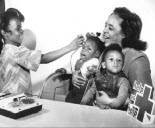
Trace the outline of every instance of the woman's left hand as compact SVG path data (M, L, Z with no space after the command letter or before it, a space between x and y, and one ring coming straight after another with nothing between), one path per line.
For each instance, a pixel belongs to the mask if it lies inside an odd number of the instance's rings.
M69 44L72 49L75 50L82 46L84 42L84 37L81 35L78 36Z

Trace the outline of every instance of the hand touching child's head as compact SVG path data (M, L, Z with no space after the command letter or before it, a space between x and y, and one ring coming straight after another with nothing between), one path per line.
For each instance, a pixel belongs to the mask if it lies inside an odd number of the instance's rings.
M88 60L92 58L99 58L99 57L105 48L105 45L104 44L98 37L88 33L86 35L86 40L82 48L82 50L80 54L80 59L84 60L84 61Z

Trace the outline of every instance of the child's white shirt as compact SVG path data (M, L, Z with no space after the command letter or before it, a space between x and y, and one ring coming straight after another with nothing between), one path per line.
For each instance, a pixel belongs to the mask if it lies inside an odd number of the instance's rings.
M97 58L93 58L91 59L86 61L82 66L80 70L81 70L81 73L84 78L86 78L89 73L88 68L95 67L97 70L99 65L99 60Z

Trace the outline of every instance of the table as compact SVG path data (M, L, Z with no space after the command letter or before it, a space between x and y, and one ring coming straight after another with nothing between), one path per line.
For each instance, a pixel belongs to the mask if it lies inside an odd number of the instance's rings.
M146 127L132 117L126 114L126 112L118 110L111 110L113 109L106 110L102 110L96 107L82 105L78 105L74 104L48 100L42 99L40 99L40 101L43 105L43 107L42 111L16 120L0 115L0 127L131 127ZM149 127L154 127L155 125L154 126L150 125L146 126Z

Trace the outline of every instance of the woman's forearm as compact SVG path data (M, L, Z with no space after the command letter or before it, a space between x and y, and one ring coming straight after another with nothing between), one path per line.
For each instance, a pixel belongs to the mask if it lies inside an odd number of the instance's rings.
M84 38L83 36L77 36L72 42L64 47L54 51L49 52L45 54L42 54L41 60L40 63L42 64L51 62L57 59L70 52L71 51L75 50L82 46L82 45Z
M47 54L42 54L41 61L40 63L42 64L49 63L59 58L73 50L69 45L66 46L60 49L46 53Z

